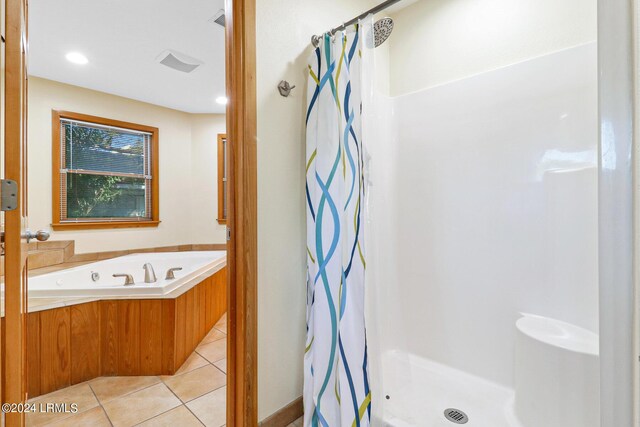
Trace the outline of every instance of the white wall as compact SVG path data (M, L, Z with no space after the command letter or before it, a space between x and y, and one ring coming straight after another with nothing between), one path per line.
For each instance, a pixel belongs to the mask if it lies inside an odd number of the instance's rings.
M391 95L404 94L494 69L572 46L594 41L597 35L596 16L596 0L421 0L394 14L395 28L389 40L391 55Z
M28 125L29 149L29 224L31 229L49 228L52 220L51 179L51 109L65 110L159 127L160 144L160 225L156 228L120 229L73 231L53 231L52 240L76 240L76 249L78 253L197 243L225 243L224 227L217 225L217 183L216 172L217 166L216 135L225 131L224 115L193 115L116 96L38 78L30 77L29 82L29 120Z
M217 221L218 204L217 197L218 193L217 184L218 180L217 157L217 140L218 134L224 134L226 127L225 115L215 114L190 114L191 124L192 160L190 173L193 187L191 194L192 198L190 208L192 212L192 234L191 239L193 243L226 243L225 225L219 225Z
M305 332L305 235L304 168L304 139L305 89L307 73L307 58L311 53L310 36L325 31L371 7L375 1L365 0L340 1L336 0L324 1L321 6L309 0L284 1L280 0L261 0L257 4L258 173L258 296L259 352L258 369L259 419L263 419L300 396L302 391L304 340ZM297 86L289 98L282 98L275 87L282 78Z

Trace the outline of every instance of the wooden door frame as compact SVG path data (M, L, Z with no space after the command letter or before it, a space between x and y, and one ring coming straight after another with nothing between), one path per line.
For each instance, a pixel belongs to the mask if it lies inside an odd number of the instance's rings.
M25 401L26 395L26 268L26 243L22 236L23 219L22 214L26 212L26 125L27 104L26 54L23 50L23 36L26 32L27 20L26 0L6 0L5 81L5 146L2 160L5 164L5 178L18 182L18 204L17 209L5 212L5 301L1 348L3 353L2 382L2 403L20 403ZM19 412L5 413L5 422L8 427L24 425L24 414Z
M255 0L226 0L226 91L229 99L226 118L229 162L228 225L230 233L227 249L228 277L228 330L227 423L230 427L258 426L257 381L257 146L256 95L256 33Z
M230 240L228 244L228 344L227 425L232 427L257 426L257 203L257 165L255 0L226 0L226 88L229 101L227 108L227 133L229 144L229 216ZM22 294L5 301L17 314L5 318L5 328L2 338L6 342L21 342L17 351L5 353L4 379L1 383L3 401L23 402L25 397L25 315L14 307L24 309L26 301ZM18 60L21 47L16 38L26 26L26 20L22 20L15 12L25 0L7 0L6 85L6 123L17 122L26 112L26 96L21 87L15 87L16 73L22 72L24 64ZM16 149L24 136L24 129L14 130L7 128L5 143L7 152ZM8 255L5 259L5 277L16 274L22 260ZM6 231L21 229L21 219L18 212L5 216ZM6 243L8 249L13 248L14 253L24 243L17 232ZM24 416L7 416L7 426L24 425ZM6 169L7 177L14 171Z

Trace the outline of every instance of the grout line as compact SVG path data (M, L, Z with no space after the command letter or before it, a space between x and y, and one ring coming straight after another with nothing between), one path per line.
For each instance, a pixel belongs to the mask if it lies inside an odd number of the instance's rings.
M227 375L223 373L225 376L225 383L222 385L218 387L205 392L202 394L188 400L184 400L178 396L177 395L176 393L173 393L183 404L185 404L205 395L209 393L227 385L226 376ZM206 368L206 364L202 366L197 368L183 374L177 375L180 376L185 375L185 374L194 372L198 370ZM220 370L216 366L211 363L207 364L212 365L215 369ZM165 383L166 387L170 389L173 392L173 391L170 386Z
M113 424L107 412L103 406L101 401L98 398L95 392L91 386L89 382L88 383L89 387L95 398L98 403L99 407L101 408L109 423L109 424L113 427Z
M227 357L226 355L223 357L214 361L209 360L209 359L202 354L197 351L197 349L194 351L196 352L208 362L213 365L215 362L219 362L221 360L225 359Z
M226 374L225 377L225 383L222 385L216 388L210 390L202 394L187 401L183 401L183 404L187 405L186 404L198 399L198 398L202 397L219 389L227 386L226 378ZM182 401L179 397L178 398Z
M82 414L96 407L92 407L87 409L81 410L75 413L68 413L60 418L49 421L45 421L45 424L38 424L38 426L44 427L53 423L69 419L70 418L75 415ZM49 393L45 395L39 396L36 399L33 403L38 402L42 398L46 396L57 392L61 390L67 390L73 387L80 386L84 383L79 383L67 387L63 389L57 390ZM100 404L97 398L94 393L94 396L99 406ZM67 403L71 404L76 402L62 402ZM89 387L93 394L93 391L89 385ZM88 381L84 382L88 385Z
M181 401L183 405L187 405L187 404L192 402L204 396L220 389L221 388L226 387L226 383L216 388L209 390L198 396L194 397L189 400L185 401Z
M202 342L206 339L206 335L203 339L198 345L196 348L201 346L216 342L220 340L225 339L227 338L226 333L224 337L221 337L214 340L206 342Z
M106 403L110 402L143 390L150 388L159 384L163 383L161 379L157 376L144 376L147 378L157 378L159 381L153 384L148 385L139 389L133 390L120 395L113 397L103 403ZM101 378L122 378L125 376L114 376L112 377L98 377ZM103 402L95 395L95 391L92 389L91 385L89 385L97 399L100 404Z
M196 348L197 349L198 347L207 345L227 338L226 335L225 337L219 338L205 343L201 342ZM196 351L195 349L194 351Z
M189 403L194 401L208 394L227 386L227 375L223 372L225 376L225 384L200 396L199 396L188 401ZM207 426L206 425L203 420L202 420L188 407L187 402L184 402L183 405L203 426ZM196 347L192 354L196 353L205 360L208 364L221 371L217 366L215 366L213 362L211 362L205 357L198 352ZM226 414L225 417L225 423L221 426L226 426ZM181 401L182 401L177 395L175 396ZM206 364L201 367L202 368L206 366ZM172 394L174 392L167 386L171 390ZM214 326L212 329L216 328ZM226 333L225 336L226 339Z
M206 425L191 409L185 404L183 406L200 422L203 426L207 426Z
M161 384L173 394L177 398L180 403L180 404L165 411L155 415L150 418L144 420L134 425L136 426L141 424L150 420L166 413L181 406L183 406L182 402L168 386L161 381L160 382L148 387L138 390L139 391L144 390L157 385ZM147 401L153 398L146 398L145 401ZM128 395L133 393L131 393L127 394ZM107 416L108 418L108 413Z
M206 424L185 404L184 405L202 424L206 426ZM218 390L223 387L226 387L226 382L225 385L209 392L199 397L202 397L208 394L212 393L217 390ZM226 409L225 412L225 423L221 425L221 427L226 426L226 419L227 421L226 413ZM197 399L193 399L191 402ZM225 400L225 406L226 404L226 398Z
M222 370L222 369L218 367L218 366L214 364L216 363L211 363L214 367L225 375L225 379L227 377L227 373L223 371ZM221 359L219 360L223 360L225 359ZM225 384L226 386L226 382L225 380Z
M152 420L165 414L182 406L185 406L182 402L181 405L176 406L158 414L152 417L142 421L134 425L134 426L138 426L142 424Z
M175 394L171 388L167 386L167 387L171 392L181 403L181 406L185 407L204 427L205 425L205 423L197 417L197 415L187 406L185 402L182 402L182 400ZM225 384L226 386L226 381Z

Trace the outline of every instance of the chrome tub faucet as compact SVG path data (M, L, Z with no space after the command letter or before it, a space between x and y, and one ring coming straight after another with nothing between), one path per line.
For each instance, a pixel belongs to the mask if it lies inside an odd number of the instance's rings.
M154 269L150 263L146 263L142 266L145 272L145 283L155 283L157 280Z

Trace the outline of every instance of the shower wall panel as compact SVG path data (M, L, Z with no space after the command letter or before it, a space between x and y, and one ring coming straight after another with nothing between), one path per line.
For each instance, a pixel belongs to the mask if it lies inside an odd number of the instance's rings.
M388 135L370 143L372 157L370 199L371 216L369 253L372 257L368 315L375 354L394 349L421 356L512 387L515 323L521 312L553 317L598 332L597 243L597 66L595 42L533 59L437 87L382 101L378 117L386 117Z

